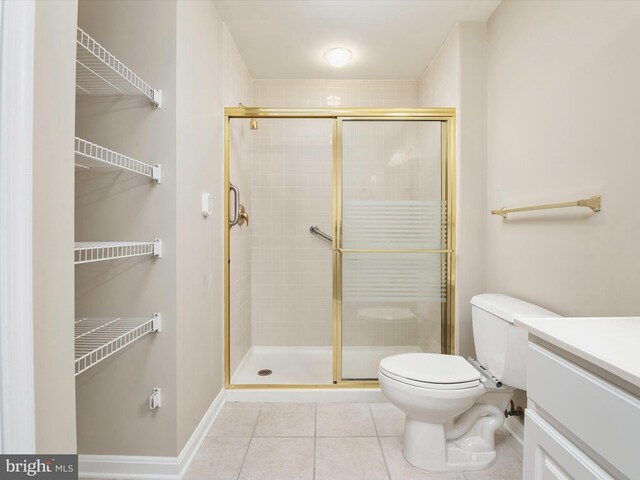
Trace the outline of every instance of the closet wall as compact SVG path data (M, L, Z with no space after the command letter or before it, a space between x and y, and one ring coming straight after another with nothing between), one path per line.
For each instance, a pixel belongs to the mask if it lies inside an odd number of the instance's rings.
M85 454L177 456L222 386L222 189L222 25L212 2L128 0L124 1L80 0L78 25L155 88L162 89L162 107L156 110L146 98L78 97L76 135L150 164L162 164L162 184L157 184L143 177L122 172L79 171L76 175L76 241L145 241L162 238L163 258L142 257L76 266L76 316L148 316L156 312L162 313L162 332L150 334L77 377L78 450ZM214 193L214 214L208 218L201 214L201 193ZM162 407L151 411L147 403L153 387L162 387Z
M74 277L73 254L73 148L75 89L75 41L77 2L72 0L35 2L36 25L35 46L33 165L33 304L36 446L37 453L76 453L73 341L73 293Z
M177 0L177 150L176 163L177 203L177 280L178 284L177 293L178 436L177 440L178 452L182 449L213 400L223 386L223 242L223 86L222 78L223 64L223 25L212 1L189 1ZM214 193L213 215L206 218L201 214L201 196L203 192Z
M78 12L78 25L155 88L163 89L163 108L155 109L149 100L140 96L110 97L78 96L76 115L76 135L147 163L162 165L163 183L156 184L148 178L126 172L95 169L76 172L76 241L149 241L160 237L163 241L164 251L161 260L146 256L76 266L76 316L109 316L144 317L160 311L163 322L161 333L147 335L132 345L77 377L78 448L80 453L132 455L174 455L176 448L177 412L177 364L176 231L176 2L80 0ZM162 408L153 411L148 408L148 398L155 386L162 387L165 402Z

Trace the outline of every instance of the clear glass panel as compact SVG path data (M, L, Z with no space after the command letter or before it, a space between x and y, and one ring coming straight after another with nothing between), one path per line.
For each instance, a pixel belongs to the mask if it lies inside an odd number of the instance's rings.
M342 260L342 379L376 379L378 364L383 357L399 353L416 352L441 353L441 329L443 309L446 305L446 254L433 253L363 252L343 252Z
M258 130L249 129L250 119L231 119L230 181L239 187L241 201L249 215L249 224L234 226L230 232L231 381L236 384L330 384L332 379L332 245L309 232L310 226L317 225L323 232L332 231L332 136L334 119L308 119L258 118ZM258 370L270 369L272 374L260 377Z
M350 249L446 249L446 203L442 198L441 123L436 121L343 121L343 199L342 248Z
M441 123L437 121L359 121L343 121L342 180L342 248L346 250L366 250L341 253L342 283L342 379L376 379L379 361L389 355L408 352L441 352L442 338L442 321L446 314L447 284L446 253L400 252L406 250L447 249L447 207L444 201L441 140Z
M230 366L232 377L251 348L251 231L245 226L234 226L230 231L230 306ZM255 220L252 199L251 177L250 175L252 158L253 134L249 127L248 120L240 119L230 119L230 181L240 190L240 202L250 214L250 227ZM233 194L230 194L230 215L234 212Z

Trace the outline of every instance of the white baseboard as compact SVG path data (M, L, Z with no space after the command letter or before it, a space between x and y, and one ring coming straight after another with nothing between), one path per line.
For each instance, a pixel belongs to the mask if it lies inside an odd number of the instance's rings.
M129 479L150 480L154 479L161 480L180 480L181 469L177 457L139 456L97 455L87 455L81 454L78 459L79 465L79 478L102 479Z
M213 401L182 450L177 457L140 456L100 455L79 455L79 478L110 479L165 480L180 480L187 469L205 438L207 433L224 405L226 393L223 388Z
M505 420L504 427L518 443L522 446L524 446L524 426L522 422L516 417L509 417Z
M178 461L180 465L180 477L186 472L188 468L200 447L212 425L220 412L226 401L226 391L223 387L214 400L178 456Z

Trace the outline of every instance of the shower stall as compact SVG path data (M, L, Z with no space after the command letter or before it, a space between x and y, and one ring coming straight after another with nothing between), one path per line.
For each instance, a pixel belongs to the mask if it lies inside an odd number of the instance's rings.
M378 362L387 355L408 352L454 353L455 171L455 109L283 109L238 107L225 109L225 287L225 369L227 388L376 386Z

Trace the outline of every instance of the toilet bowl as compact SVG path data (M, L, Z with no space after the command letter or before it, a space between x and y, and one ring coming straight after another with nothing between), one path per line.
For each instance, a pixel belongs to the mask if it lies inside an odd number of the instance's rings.
M483 368L482 372L463 357L454 355L419 353L400 354L384 358L379 365L379 381L383 394L406 415L403 451L406 460L417 468L430 471L453 471L488 469L496 460L495 433L504 423L504 411L512 396L514 388L524 389L526 385L526 333L513 326L513 318L517 315L540 316L558 316L549 311L523 301L502 295L486 294L472 298L472 319L478 360ZM498 378L506 385L498 387L491 378Z
M487 393L487 389L481 381L482 375L461 356L417 353L396 355L382 359L379 369L379 380L382 391L406 415L403 451L405 458L413 465L420 469L433 471L472 470L487 468L496 459L494 438L495 431L504 423L503 405L488 403L478 403L478 399ZM506 404L511 396L511 389L505 389L497 400ZM479 428L472 429L480 419L483 425Z

